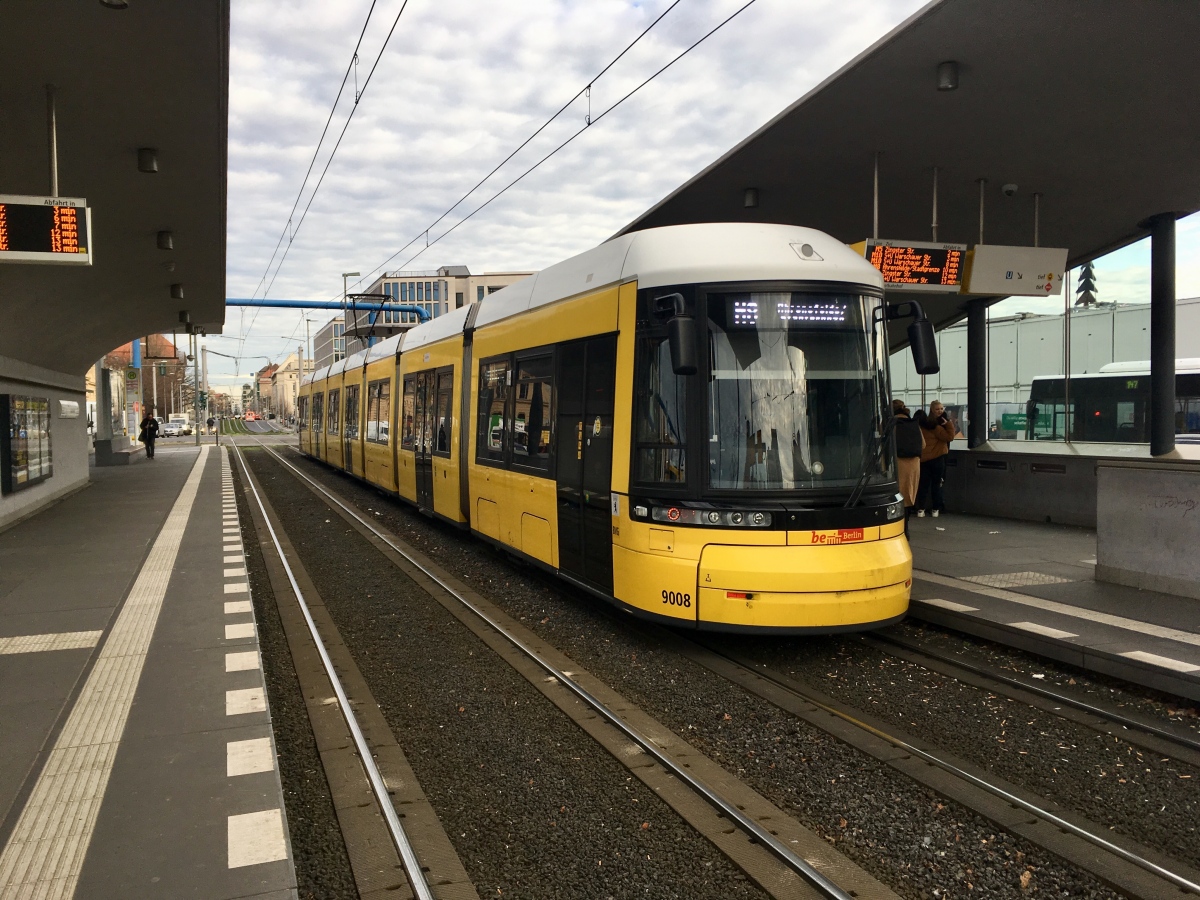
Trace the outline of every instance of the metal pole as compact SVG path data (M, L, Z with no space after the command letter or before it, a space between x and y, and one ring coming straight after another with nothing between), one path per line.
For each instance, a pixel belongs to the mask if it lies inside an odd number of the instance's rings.
M1176 218L1172 212L1155 215L1149 222L1151 231L1151 323L1150 327L1151 353L1150 452L1152 456L1162 456L1175 450L1175 415L1176 395L1175 372L1176 330L1176 286L1175 282Z
M49 174L50 197L57 197L59 189L56 123L56 89L54 85L46 84L47 110Z
M967 359L968 377L968 415L969 419L968 446L973 449L987 441L987 332L986 305L981 301L972 301L968 308Z
M1069 444L1071 440L1071 422L1072 418L1070 404L1071 345L1070 338L1070 268L1064 274L1064 421L1064 442ZM1052 431L1057 427L1053 425Z
M978 244L984 244L984 219L985 197L986 178L979 178L980 189L979 196L979 235Z
M201 442L200 437L199 414L199 390L200 380L199 365L198 340L196 334L192 332L190 344L192 348L194 385L193 398L194 428L195 442L198 447Z
M874 206L871 207L874 209L871 220L871 237L877 239L880 234L880 151L875 150L875 183Z
M936 165L933 169L932 215L932 240L937 243L938 237L938 183L939 169Z
M1035 208L1034 211L1034 221L1033 244L1034 248L1039 246L1040 214L1040 201L1041 193L1036 191L1033 195Z

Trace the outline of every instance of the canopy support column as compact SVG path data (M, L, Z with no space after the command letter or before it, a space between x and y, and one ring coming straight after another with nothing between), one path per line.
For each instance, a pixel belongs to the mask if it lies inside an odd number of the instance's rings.
M967 330L967 414L969 422L968 437L968 447L974 448L986 443L988 434L987 385L988 374L987 351L987 307L982 301L972 301L968 307Z
M1151 314L1150 337L1151 348L1150 452L1153 457L1171 453L1175 447L1175 416L1176 286L1175 280L1176 218L1175 213L1164 213L1152 217L1147 223L1151 233Z

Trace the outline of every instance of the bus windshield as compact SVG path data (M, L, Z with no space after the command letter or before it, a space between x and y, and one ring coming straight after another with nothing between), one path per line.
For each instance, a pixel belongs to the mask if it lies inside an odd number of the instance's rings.
M877 333L874 313L881 299L851 294L823 294L784 291L709 294L708 303L709 392L707 397L708 487L719 490L785 490L803 488L853 487L867 467L871 484L895 480L892 454L879 453L879 439L887 407L886 352Z

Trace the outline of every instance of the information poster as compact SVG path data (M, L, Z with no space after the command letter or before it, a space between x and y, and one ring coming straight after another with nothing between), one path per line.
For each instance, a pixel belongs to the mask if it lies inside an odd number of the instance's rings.
M0 394L0 481L0 490L6 494L18 491L52 477L51 427L51 404L48 398L4 394Z

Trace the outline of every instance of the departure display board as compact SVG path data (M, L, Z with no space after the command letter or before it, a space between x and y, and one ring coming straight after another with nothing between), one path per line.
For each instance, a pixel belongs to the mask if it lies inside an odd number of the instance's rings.
M862 251L865 259L883 274L886 290L901 290L958 292L962 283L966 249L966 245L870 239L853 246Z
M88 265L92 264L90 210L83 198L56 198L16 195L0 195L0 262Z

